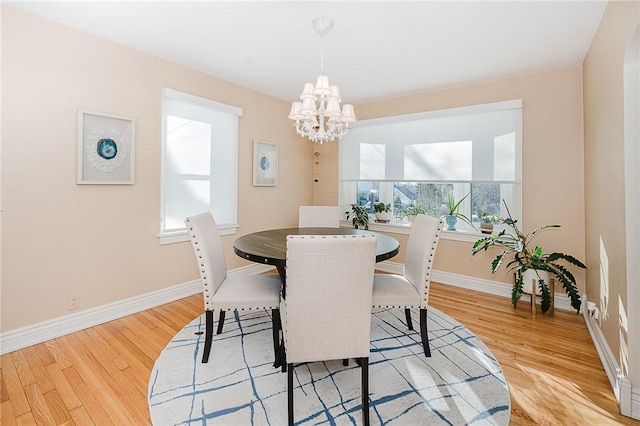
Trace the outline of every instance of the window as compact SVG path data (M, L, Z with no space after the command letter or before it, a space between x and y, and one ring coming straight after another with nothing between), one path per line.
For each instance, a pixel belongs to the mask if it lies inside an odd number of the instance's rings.
M409 206L420 206L430 215L438 217L444 215L448 194L452 195L457 202L468 194L459 211L476 223L483 214L507 216L502 199L507 203L512 216L519 218L521 201L521 169L522 109L520 100L515 100L467 107L362 121L343 138L339 146L339 194L341 205L357 203L373 213L373 204L380 202L392 205L396 224L408 223L405 213ZM472 232L479 231L458 221L457 230Z
M234 234L237 227L237 195L238 117L242 115L242 109L169 89L163 89L162 94L162 162L161 206L161 228L160 232L161 244L188 240L184 221L186 217L206 211L212 212L221 234Z

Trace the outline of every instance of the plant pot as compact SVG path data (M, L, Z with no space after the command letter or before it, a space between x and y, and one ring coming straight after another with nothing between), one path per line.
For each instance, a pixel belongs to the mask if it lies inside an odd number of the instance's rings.
M392 212L377 212L375 213L376 221L380 222L385 223L389 222L392 218L393 216Z
M448 225L446 229L449 230L456 230L457 216L453 215L446 215L445 218L445 220L447 224Z
M493 229L494 227L493 223L481 222L480 225L480 229L482 233L489 234L493 233Z
M528 269L523 273L523 289L526 294L531 294L532 290L532 280L535 280L535 294L538 296L542 295L538 285L538 281L541 277L549 287L550 281L550 275L548 271Z

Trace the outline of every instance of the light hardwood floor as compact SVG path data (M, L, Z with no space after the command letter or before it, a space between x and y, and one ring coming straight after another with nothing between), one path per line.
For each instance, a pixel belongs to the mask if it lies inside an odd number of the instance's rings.
M150 423L146 397L148 380L155 359L175 333L202 312L202 297L197 295L1 356L0 393L1 424L84 425L145 425ZM620 415L614 396L582 317L573 313L556 310L555 316L541 315L531 319L528 304L522 302L517 309L512 308L508 299L433 283L430 304L460 321L475 333L490 349L501 364L510 389L512 406L511 425L640 425L640 422Z

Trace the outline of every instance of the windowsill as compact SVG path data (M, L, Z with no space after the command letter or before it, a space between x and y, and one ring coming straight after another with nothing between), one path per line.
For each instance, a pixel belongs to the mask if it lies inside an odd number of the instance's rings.
M441 239L448 240L474 243L480 239L490 236L490 234L484 234L479 231L475 232L461 231L462 230L451 231L444 229L441 236ZM379 232L383 232L410 235L411 227L409 224L383 223L369 222L369 230ZM352 227L351 221L341 221L341 227ZM499 233L499 228L495 228L493 234Z
M189 236L186 227L184 230L180 230L171 232L166 232L157 235L160 241L160 245L164 245L189 241ZM218 231L221 236L228 235L232 235L236 233L238 226L237 224L224 224L222 225L218 225Z

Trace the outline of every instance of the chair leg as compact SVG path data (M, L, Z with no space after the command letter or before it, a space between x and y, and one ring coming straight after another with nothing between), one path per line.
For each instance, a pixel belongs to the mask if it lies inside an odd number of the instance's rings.
M411 316L410 310L409 308L405 308L405 314L407 326L409 330L413 330L413 326Z
M221 309L219 315L218 325L217 329L216 334L221 334L223 327L225 319L225 311Z
M362 404L363 426L369 426L370 422L369 413L369 400L368 393L369 385L368 387L369 372L368 374L369 359L368 357L358 358L361 369L361 382L362 400Z
M288 426L294 426L294 411L293 388L293 364L288 365L287 379L288 409Z
M208 361L212 343L213 333L213 311L207 310L205 313L205 342L203 355L202 359L202 363L207 363Z
M283 373L287 372L286 347L285 349L284 340L282 339L280 344L279 351L279 357L277 361L275 367L281 366L281 372Z
M274 360L274 366L275 368L279 367L278 363L279 351L280 346L279 343L279 338L281 325L279 309L272 309L272 336L273 340Z
M420 308L420 323L421 337L424 353L426 357L431 357L431 355L428 338L427 331L427 308Z

